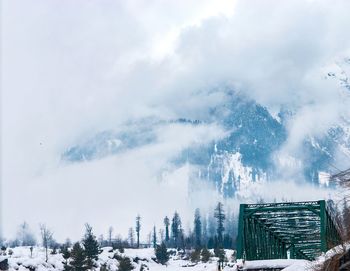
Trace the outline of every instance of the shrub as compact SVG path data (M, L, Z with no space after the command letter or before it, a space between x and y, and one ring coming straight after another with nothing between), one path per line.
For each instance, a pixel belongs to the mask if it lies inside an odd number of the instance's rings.
M196 262L196 263L200 261L201 251L200 249L198 249L194 250L190 255L190 258L191 262Z
M210 252L207 248L203 248L201 252L201 260L204 262L208 262L210 260L211 256L212 256Z
M130 271L134 269L134 266L133 266L129 257L121 257L119 260L119 269L117 270L122 271Z
M155 249L155 254L157 261L163 265L167 263L169 259L169 254L168 254L166 246L164 242L163 241L161 245L157 245Z

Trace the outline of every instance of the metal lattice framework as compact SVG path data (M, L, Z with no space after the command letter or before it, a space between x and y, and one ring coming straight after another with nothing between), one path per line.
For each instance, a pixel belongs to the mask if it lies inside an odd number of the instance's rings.
M238 257L250 260L275 259L286 259L288 254L291 259L302 259L313 260L322 253L339 244L341 242L338 225L335 220L335 214L331 204L327 204L323 199L319 201L301 202L269 203L267 204L240 204L239 226L238 247Z

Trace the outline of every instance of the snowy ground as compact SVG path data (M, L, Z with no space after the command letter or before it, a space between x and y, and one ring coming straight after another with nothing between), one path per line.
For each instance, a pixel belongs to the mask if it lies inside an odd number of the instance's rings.
M113 251L111 248L103 248L103 252L99 255L98 266L102 264L106 263L109 270L114 271L118 271L118 261L112 257L116 253L132 258L131 259L136 271L140 270L141 266L150 271L160 271L164 270L171 271L183 270L190 271L200 271L204 270L213 271L217 271L217 260L214 256L211 261L207 263L192 263L191 261L182 259L177 255L172 256L166 266L157 263L153 260L154 256L154 251L152 248L138 249L125 249L125 252L121 254L116 250ZM0 262L4 257L8 258L10 270L26 271L30 270L41 271L59 271L63 270L63 262L64 260L61 254L49 255L49 259L47 263L45 261L45 251L41 248L34 248L32 257L31 257L29 247L18 247L12 249L13 253L11 256L0 256ZM301 271L306 270L310 266L310 262L302 260L270 260L266 261L246 261L243 268L254 268L267 266L282 267L288 267L283 270L290 271ZM241 262L235 263L232 262L232 250L226 250L226 254L228 261L224 269L226 271L237 271L237 265L243 266Z

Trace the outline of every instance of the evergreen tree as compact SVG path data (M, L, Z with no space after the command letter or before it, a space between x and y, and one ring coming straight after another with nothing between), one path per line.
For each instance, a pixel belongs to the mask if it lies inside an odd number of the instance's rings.
M235 247L235 238L234 238L237 234L238 229L237 228L237 224L239 223L236 223L234 214L232 211L228 210L227 209L226 216L225 231L226 233L224 237L224 247L226 248L230 248ZM228 246L228 239L230 239L229 243L231 243Z
M191 254L190 253L190 258L191 262L195 262L196 263L200 261L201 255L201 250L197 248L198 249L193 250Z
M223 204L220 202L219 201L215 209L214 216L216 218L217 222L217 232L218 244L221 248L223 244L223 235L224 229L225 215L223 207Z
M180 233L181 225L181 220L179 214L175 211L174 215L172 219L172 226L171 224L172 234L173 244L175 247L179 247L180 243L180 237L181 231Z
M170 222L168 217L167 216L164 218L165 232L165 241L168 242L169 242L170 238L169 233L169 228Z
M207 244L208 238L207 223L207 219L205 215L202 220L202 244Z
M202 225L201 220L200 211L198 208L195 210L194 221L194 230L195 242L195 246L196 248L200 248L201 247L202 235Z
M204 262L208 262L210 260L211 254L209 250L205 247L204 247L201 252L201 260Z
M88 269L92 269L95 265L94 261L98 259L99 250L99 246L98 242L96 238L93 234L92 231L92 227L88 224L86 224L85 227L86 229L84 237L82 243L83 243L84 251L86 258L86 264Z
M68 259L70 258L71 254L69 250L69 247L67 245L63 245L61 248L60 253L61 251L62 256L65 260L65 263L68 264Z
M154 225L153 230L153 248L156 248L157 243L157 239L156 228Z
M221 270L223 267L224 263L227 259L226 258L225 250L221 248L218 248L218 247L214 249L215 256L218 257L218 262L220 266L221 264Z
M223 248L230 249L232 248L233 242L232 238L229 234L225 233L227 234L224 234L223 241Z
M140 237L141 223L141 219L140 215L137 215L136 220L136 226L135 228L137 236L137 248L141 247L140 246Z
M183 228L182 229L181 225L180 223L179 236L179 241L178 248L182 248L184 253L185 253L185 236Z
M86 264L86 258L84 250L81 246L79 242L78 242L74 244L74 245L71 252L71 260L69 264L69 269L73 271L84 271L88 269L87 265Z
M121 257L119 260L119 266L118 271L130 271L134 269L134 266L133 266L129 257Z
M209 238L207 243L207 247L210 249L214 248L215 243L214 238L213 236Z
M214 216L214 212L210 212L210 213L207 218L208 238L214 238L214 237L216 234L216 224Z
M163 265L167 263L169 259L169 254L168 254L166 246L164 242L163 241L161 245L157 245L155 250L155 254L157 261Z

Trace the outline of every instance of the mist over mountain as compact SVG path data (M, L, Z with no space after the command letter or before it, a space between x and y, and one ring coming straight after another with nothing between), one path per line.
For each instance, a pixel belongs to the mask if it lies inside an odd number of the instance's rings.
M204 185L210 185L225 198L237 198L255 200L260 197L259 192L251 194L254 182L261 184L272 181L288 179L292 173L292 178L300 184L307 183L323 187L330 186L326 176L337 169L334 165L338 163L338 159L346 157L350 154L350 123L346 120L345 116L341 116L338 123L333 124L323 132L310 135L306 134L301 142L301 153L295 153L293 157L281 151L288 139L288 124L294 119L296 108L289 108L282 105L280 111L276 114L272 115L267 108L245 95L230 88L222 88L210 92L220 92L224 101L217 105L207 108L207 114L202 119L190 119L184 118L165 120L160 118L142 119L119 127L119 131L104 131L94 135L89 135L88 139L68 148L62 155L62 160L69 163L84 162L103 158L150 144L154 144L158 141L157 131L173 125L190 126L210 125L214 123L225 131L225 135L219 139L210 141L205 144L197 142L171 157L168 162L173 167L180 167L187 163L191 165L192 169L188 177L190 181L200 179ZM350 86L347 71L350 65L349 59L345 58L342 62L342 67L338 64L332 67L321 80L332 80L334 84L341 86L343 95L349 95ZM283 167L287 167L291 173L284 175Z

